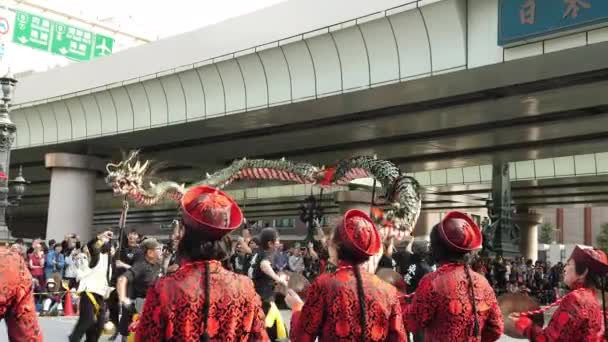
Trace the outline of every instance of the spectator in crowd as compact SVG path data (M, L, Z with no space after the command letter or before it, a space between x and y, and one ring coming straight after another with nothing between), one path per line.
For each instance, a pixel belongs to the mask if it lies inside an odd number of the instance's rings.
M287 269L294 271L290 266L290 261L289 252L285 251L285 247L283 244L279 244L276 249L272 257L272 264L275 271L279 272L283 271Z
M252 251L247 245L247 243L244 237L239 237L234 245L234 250L233 254L230 258L230 262L232 271L239 274L247 274L248 269L249 269L252 256Z
M63 315L63 309L62 298L65 293L61 287L56 281L55 278L48 278L46 284L45 293L41 295L42 309L41 316L50 315Z
M32 245L33 250L29 257L29 266L32 276L37 279L39 286L43 286L45 282L44 268L45 264L45 257L42 245L38 240L35 240Z
M293 249L292 254L288 259L289 261L289 269L293 272L302 274L305 270L304 260L302 254L303 251L299 243L296 243Z
M77 287L78 266L75 261L80 253L80 249L72 249L70 254L66 255L64 260L65 262L64 279L68 282L68 286L71 290L71 288Z
M45 275L46 279L52 278L54 274L58 274L61 278L62 277L65 264L64 255L60 252L62 252L62 244L53 244L51 248L47 254L46 258L45 267Z

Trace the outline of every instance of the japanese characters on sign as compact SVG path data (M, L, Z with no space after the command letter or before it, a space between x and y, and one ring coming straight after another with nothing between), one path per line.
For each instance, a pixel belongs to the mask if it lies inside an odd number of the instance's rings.
M499 34L498 41L499 45L506 45L518 42L534 40L542 37L565 31L581 30L585 27L608 23L608 1L604 0L500 0L499 7Z
M22 45L64 56L71 59L83 61L102 56L111 54L114 41L112 38L81 29L77 27L25 12L17 11L13 36L13 42Z

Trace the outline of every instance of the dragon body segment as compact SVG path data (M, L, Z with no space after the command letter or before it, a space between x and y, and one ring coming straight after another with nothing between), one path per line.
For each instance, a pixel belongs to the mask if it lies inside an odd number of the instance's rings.
M221 189L239 180L275 180L293 183L327 186L336 186L345 185L356 179L372 177L383 186L385 200L392 205L388 213L383 213L382 225L399 231L401 236L413 230L421 210L421 186L414 178L403 175L398 167L392 162L369 156L360 156L340 161L335 167L327 168L301 162L296 163L283 159L278 160L248 159L236 160L231 165L212 174L207 174L205 178L190 186L207 185ZM109 163L106 168L108 173L106 177L107 184L112 187L115 194L124 196L141 206L154 206L162 200L179 201L189 187L172 181L163 181L156 184L149 182L146 187L144 179L149 176L149 160L143 163L138 160L138 151L134 151L117 164Z

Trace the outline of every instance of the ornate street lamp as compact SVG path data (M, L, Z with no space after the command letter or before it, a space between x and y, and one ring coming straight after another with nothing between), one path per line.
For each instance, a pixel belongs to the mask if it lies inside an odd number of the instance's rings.
M322 196L322 192L318 203L316 199L312 194L308 197L300 207L300 217L301 221L307 224L307 236L306 241L309 242L314 240L315 228L315 223L320 222L324 214L322 204L321 206Z
M9 114L12 99L17 81L12 75L9 70L7 74L0 78L0 87L2 92L2 96L0 106L0 241L5 241L10 240L10 233L7 226L5 216L6 212L6 208L10 206L8 195L9 190L8 186L9 182L10 154L11 148L15 139L16 126L11 120ZM25 191L24 187L19 189Z
M22 199L22 197L26 191L27 185L31 183L23 177L23 170L22 166L19 166L18 176L13 180L9 180L9 193L15 195L14 199L11 202L9 199L9 206L18 206Z

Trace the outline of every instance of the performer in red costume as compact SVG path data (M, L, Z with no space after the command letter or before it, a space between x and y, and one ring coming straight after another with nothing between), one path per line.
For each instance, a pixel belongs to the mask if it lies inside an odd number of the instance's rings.
M32 281L32 277L23 258L20 254L9 251L4 247L0 247L0 283L0 320L4 319L6 321L9 341L22 341L32 342L43 341L42 335L39 325L34 305Z
M605 300L602 295L603 309L598 300L597 293L602 287L602 279L608 272L608 257L601 250L576 246L564 269L564 282L572 291L552 306L559 305L546 329L533 324L530 318L523 314L513 314L508 317L516 328L518 332L526 337L531 341L544 342L558 342L562 341L593 342L607 341L604 329L606 313L605 308Z
M293 291L289 290L286 300L293 310L290 335L292 342L314 341L318 336L320 341L405 341L406 337L402 320L401 311L396 289L376 276L361 269L362 265L369 257L378 253L381 247L381 239L372 221L363 211L351 210L345 214L328 247L337 249L338 268L335 272L322 274L311 284L306 293L306 300L304 304Z
M149 290L136 332L136 341L146 342L163 341L268 341L260 297L256 294L252 281L245 276L238 275L223 268L221 263L227 259L231 250L228 234L243 223L243 214L237 204L223 192L207 186L198 186L188 191L181 200L183 224L185 228L178 247L178 253L182 261L177 271L159 280L154 287Z
M466 261L471 252L482 248L482 234L476 223L466 214L459 212L449 212L440 223L434 226L431 232L431 252L440 266L437 271L424 276L421 280L410 304L405 307L405 319L408 330L413 332L424 331L426 341L458 342L487 341L497 341L503 333L503 319L493 290L484 276L472 271Z

